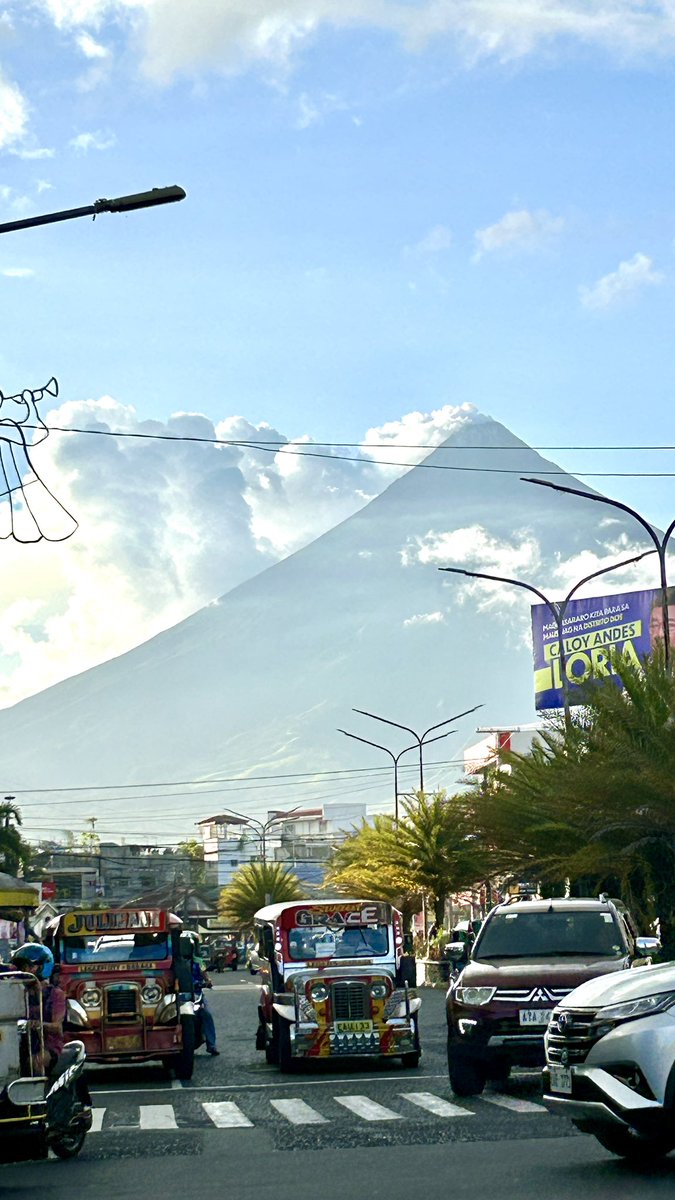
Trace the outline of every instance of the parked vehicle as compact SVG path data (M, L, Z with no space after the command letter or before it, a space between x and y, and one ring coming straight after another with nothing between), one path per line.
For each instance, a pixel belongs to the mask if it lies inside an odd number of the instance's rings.
M181 1079L191 1079L195 1046L194 992L190 959L181 952L181 919L163 910L126 909L68 912L55 920L47 935L57 963L60 984L67 996L66 1038L82 1040L89 1060L100 1063L140 1062L159 1059Z
M35 1067L44 1057L44 1034L41 1017L35 1018L35 1001L41 1013L41 986L36 976L28 972L0 969L0 1162L10 1162L46 1158L50 1148L59 1158L71 1158L79 1153L92 1122L91 1108L78 1099L78 1083L84 1067L85 1051L81 1041L73 1041L65 1048L48 1077ZM32 1040L37 1042L38 1053L33 1053ZM30 1003L31 991L36 999Z
M675 963L670 962L633 972L597 978L575 989L554 1011L546 1036L546 1067L544 1073L544 1104L554 1113L568 1116L577 1128L595 1136L604 1148L624 1158L648 1162L675 1149Z
M264 1051L268 1061L289 1072L302 1060L359 1056L381 1057L400 1056L404 1067L417 1067L421 1055L417 1015L421 1002L414 989L415 965L403 933L402 915L386 903L341 899L272 905L257 911L255 918L257 944L250 957L250 968L262 978L255 1048Z
M545 1064L544 1035L553 1010L576 986L595 977L623 971L627 967L648 964L659 943L654 939L640 938L625 907L607 898L546 900L517 896L495 907L488 915L476 939L467 965L450 985L446 1000L448 1031L448 1067L452 1090L459 1096L481 1094L487 1079L506 1079L513 1066L533 1067ZM465 955L465 947L459 944L457 954Z
M240 959L240 952L237 942L237 931L221 936L207 947L207 953L206 970L221 973L227 969L237 971Z

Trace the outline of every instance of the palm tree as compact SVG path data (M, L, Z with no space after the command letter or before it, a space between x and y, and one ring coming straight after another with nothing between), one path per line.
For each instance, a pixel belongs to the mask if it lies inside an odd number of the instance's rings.
M464 796L449 796L442 790L430 796L421 791L403 802L403 815L398 824L389 816L377 816L371 825L366 823L337 850L331 860L325 884L340 892L393 902L402 908L406 918L419 909L422 895L429 899L437 925L442 925L446 899L452 894L484 878L484 850L475 835L473 816Z
M268 863L252 862L239 868L234 875L230 884L221 890L218 909L221 917L227 922L239 928L251 928L256 911L268 904L302 900L306 894L298 877L280 863Z
M8 801L0 804L0 869L15 877L21 868L27 866L30 860L31 852L29 845L21 838L20 827L22 822L20 810Z

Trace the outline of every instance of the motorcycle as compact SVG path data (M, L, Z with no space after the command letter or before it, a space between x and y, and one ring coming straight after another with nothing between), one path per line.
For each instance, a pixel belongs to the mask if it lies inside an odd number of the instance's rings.
M29 1018L28 987L38 984L36 977L27 972L0 971L0 1162L11 1162L46 1158L50 1148L59 1158L68 1159L79 1154L92 1123L92 1112L84 1076L85 1048L81 1041L73 1041L67 1044L48 1075L38 1073L35 1068L37 1056L33 1052L32 1037L37 1031L40 1061L44 1058L44 1033L41 1016L35 1031L35 1019Z

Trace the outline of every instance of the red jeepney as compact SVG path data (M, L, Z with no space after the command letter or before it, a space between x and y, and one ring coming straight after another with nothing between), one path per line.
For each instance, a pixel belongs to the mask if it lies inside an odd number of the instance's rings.
M265 1051L267 1060L290 1072L300 1059L400 1056L403 1067L417 1067L420 1057L418 1012L421 1002L414 989L415 963L404 935L401 914L388 903L338 899L269 905L255 914L256 946L250 957L251 970L262 975L256 1047Z
M192 975L190 960L181 954L181 919L166 911L153 909L74 911L61 915L51 924L47 939L56 959L59 984L67 996L66 1038L82 1040L88 1060L100 1063L125 1063L158 1060L173 1068L178 1078L189 1079L192 1075L195 1039Z

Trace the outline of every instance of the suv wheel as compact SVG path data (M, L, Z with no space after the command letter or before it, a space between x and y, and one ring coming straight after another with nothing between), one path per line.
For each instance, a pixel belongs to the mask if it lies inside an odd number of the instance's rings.
M464 1097L478 1095L483 1092L486 1081L486 1072L483 1066L463 1053L458 1054L449 1041L448 1048L448 1065L450 1085L452 1090L457 1096Z
M656 1157L663 1157L675 1149L675 1133L656 1135L642 1135L630 1128L618 1129L603 1127L590 1127L586 1124L583 1131L591 1132L605 1149L618 1156L637 1162L648 1162Z

